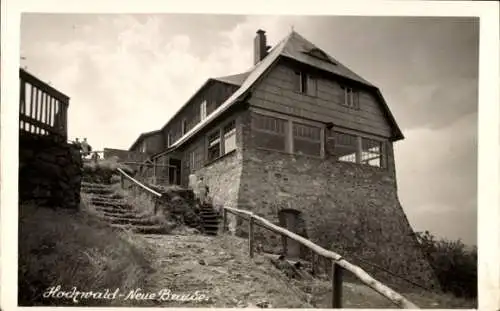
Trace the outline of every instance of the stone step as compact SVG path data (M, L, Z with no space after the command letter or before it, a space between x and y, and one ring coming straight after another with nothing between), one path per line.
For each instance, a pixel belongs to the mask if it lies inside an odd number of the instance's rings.
M134 217L135 218L121 217L102 217L100 218L112 224L120 224L138 226L154 226L158 224L156 222L149 219L138 218Z
M91 199L90 202L93 205L97 206L110 207L114 207L127 210L132 210L133 208L131 205L121 200L122 201L114 200L107 200L95 199Z
M129 230L135 233L148 234L166 234L170 232L172 228L168 226L157 225L149 226L134 226L118 224L111 224L111 227L119 229Z
M102 212L114 213L121 214L133 213L134 211L133 209L123 208L112 206L99 206L97 205L93 207L97 210L97 211Z
M203 227L207 229L212 228L217 228L217 229L219 228L219 224L203 224Z
M133 218L137 218L137 214L126 211L118 210L113 210L111 211L103 211L100 213L104 216L109 217L116 217Z

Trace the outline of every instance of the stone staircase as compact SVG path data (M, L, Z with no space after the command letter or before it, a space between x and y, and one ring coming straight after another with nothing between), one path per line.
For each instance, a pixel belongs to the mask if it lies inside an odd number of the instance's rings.
M90 182L86 181L81 183L81 192L88 195L90 199L90 203L95 208L97 217L110 224L111 227L131 230L132 232L144 234L167 234L170 230L166 224L161 224L150 217L140 215L134 207L127 203L122 196L115 193L110 185Z
M219 227L220 220L220 216L219 213L210 205L204 204L200 206L200 216L202 223L203 230L206 235L217 235Z

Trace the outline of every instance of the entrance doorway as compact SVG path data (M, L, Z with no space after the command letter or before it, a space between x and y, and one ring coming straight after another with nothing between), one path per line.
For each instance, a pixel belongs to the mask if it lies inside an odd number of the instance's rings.
M170 158L169 161L169 175L168 173L169 179L169 184L174 185L180 185L181 183L181 160L173 158Z

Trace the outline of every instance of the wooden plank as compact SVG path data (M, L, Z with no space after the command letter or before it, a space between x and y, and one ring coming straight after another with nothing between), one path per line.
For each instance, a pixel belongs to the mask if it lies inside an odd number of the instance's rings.
M48 107L49 113L48 124L52 126L53 125L52 121L53 123L53 106L54 98L52 97L50 97L49 105Z
M132 177L130 176L126 173L120 168L117 168L117 169L121 174L135 185L139 187L158 197L161 197L161 194L146 186Z
M293 105L295 107L328 116L334 119L345 119L359 123L366 124L383 129L390 130L390 126L382 114L375 115L362 110L351 109L331 100L326 100L319 98L315 98L298 94L292 91L284 91L282 95L267 92L265 91L256 91L253 97L260 99L273 102L284 105L289 106Z
M253 217L250 217L249 224L249 254L250 258L253 258L254 256L254 221Z
M359 280L385 297L393 303L401 307L406 308L418 309L417 306L390 288L372 277L361 268L352 264L346 260L340 255L332 251L327 250L300 236L283 228L273 224L267 220L251 212L228 207L223 208L237 215L245 215L249 217L253 217L257 223L267 229L276 233L284 235L307 247L319 255L332 260L342 268L354 274Z
M341 266L335 263L335 261L332 261L332 266L331 270L332 276L332 308L342 308L342 286L343 270Z
M44 124L49 124L48 121L48 104L50 97L47 95L49 94L44 93L44 99L42 103L43 113L42 122L46 123Z
M20 113L23 114L24 114L26 109L25 86L25 82L21 80L20 83Z
M30 111L29 116L31 117L33 116L35 101L35 93L36 89L31 85L31 89L30 104Z
M23 80L39 89L40 89L54 97L59 99L62 100L67 100L70 98L69 97L51 86L32 75L26 71L22 69L20 69L20 78Z

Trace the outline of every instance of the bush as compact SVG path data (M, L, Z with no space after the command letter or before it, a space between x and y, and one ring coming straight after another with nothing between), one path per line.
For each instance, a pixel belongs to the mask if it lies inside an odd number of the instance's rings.
M460 240L452 241L445 239L438 239L428 231L417 232L417 238L423 250L435 272L442 288L446 292L450 292L459 297L470 298L477 298L477 247L468 247Z
M43 208L31 204L20 206L19 223L19 261L18 280L19 306L64 305L75 305L71 300L42 298L43 293L50 287L60 285L63 290L70 290L74 287L81 291L101 291L107 288L133 289L143 286L148 273L152 272L152 264L147 257L148 249L133 242L128 234L111 228L85 213ZM103 305L120 303L120 300L93 300L83 299L78 305Z

